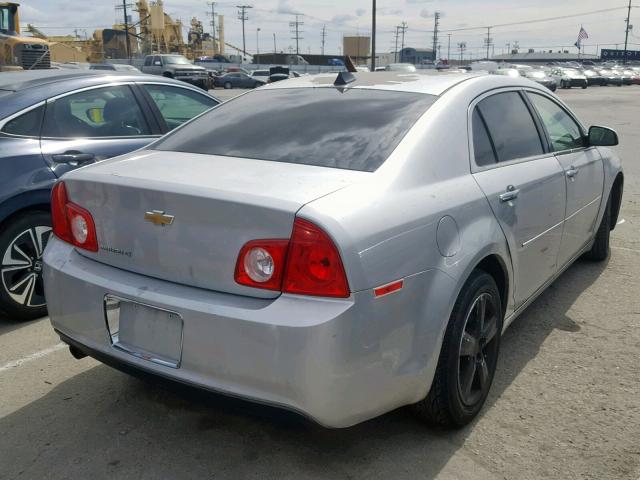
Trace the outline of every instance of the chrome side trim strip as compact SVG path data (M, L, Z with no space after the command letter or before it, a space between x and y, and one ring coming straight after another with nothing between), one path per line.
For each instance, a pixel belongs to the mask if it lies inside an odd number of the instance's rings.
M565 219L565 221L569 220L590 206L597 201L598 201L601 199L601 195L600 195L584 206L579 209L575 212Z
M563 224L565 220L563 220L558 223L537 235L529 240L526 241L520 246L525 247L536 240Z

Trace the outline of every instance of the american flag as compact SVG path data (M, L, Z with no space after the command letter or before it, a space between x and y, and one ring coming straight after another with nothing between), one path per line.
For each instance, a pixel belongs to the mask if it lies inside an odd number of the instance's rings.
M578 37L578 38L575 44L576 47L580 50L582 45L582 41L589 38L589 37L586 31L582 26L579 32Z

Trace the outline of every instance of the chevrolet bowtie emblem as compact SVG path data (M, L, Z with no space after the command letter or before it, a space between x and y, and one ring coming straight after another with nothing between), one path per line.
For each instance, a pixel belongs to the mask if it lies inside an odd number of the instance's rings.
M162 226L171 225L174 220L174 216L170 215L166 215L164 211L153 210L145 213L144 220L148 221L156 225Z

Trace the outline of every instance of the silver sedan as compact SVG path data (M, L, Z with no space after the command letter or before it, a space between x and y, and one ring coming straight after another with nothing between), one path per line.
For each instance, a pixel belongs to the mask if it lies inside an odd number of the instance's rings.
M618 143L616 132L603 127L586 128L558 98L532 81L504 76L378 72L304 77L272 85L228 101L141 150L68 173L54 188L52 199L54 234L46 249L44 278L52 325L77 358L88 354L115 366L124 366L192 385L295 410L328 427L346 427L408 404L424 419L449 426L464 426L481 410L494 376L502 332L552 281L582 255L601 261L609 255L609 232L615 227L623 189L622 163L608 147Z

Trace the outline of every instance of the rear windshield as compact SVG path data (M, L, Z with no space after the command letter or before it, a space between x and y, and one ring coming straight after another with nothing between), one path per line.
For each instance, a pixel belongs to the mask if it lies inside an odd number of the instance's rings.
M185 152L229 156L372 172L382 165L418 118L433 104L437 97L432 95L380 90L352 89L341 92L335 88L295 88L258 90L222 104L154 144L155 150Z

